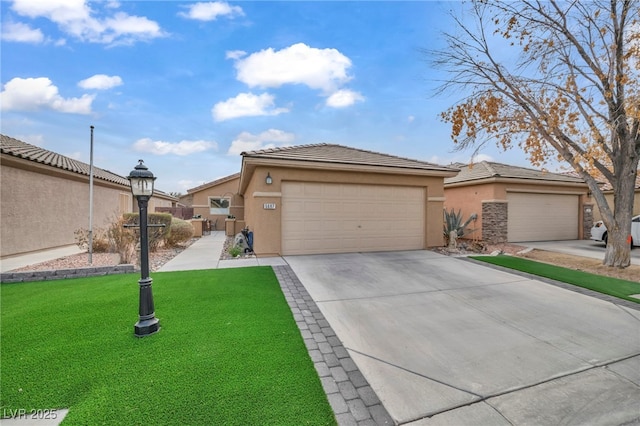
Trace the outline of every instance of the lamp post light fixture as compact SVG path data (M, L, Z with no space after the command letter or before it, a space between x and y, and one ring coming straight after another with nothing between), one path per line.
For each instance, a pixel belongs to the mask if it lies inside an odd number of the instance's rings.
M273 181L272 176L271 178L269 171L265 179L265 183L268 185L271 185Z
M159 320L155 317L155 313L152 290L152 280L149 276L149 252L148 235L147 212L148 202L153 194L155 177L153 175L144 164L142 159L139 163L127 178L130 182L132 194L137 200L139 209L140 243L140 255L141 277L139 281L139 319L134 328L135 337L142 337L156 333L160 330Z

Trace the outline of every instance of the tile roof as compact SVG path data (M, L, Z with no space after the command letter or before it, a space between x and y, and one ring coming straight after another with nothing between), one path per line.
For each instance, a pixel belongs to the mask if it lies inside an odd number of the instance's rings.
M0 153L20 158L83 175L89 176L90 165L56 153L24 142L5 135L0 135ZM124 177L118 175L107 170L101 169L94 166L94 178L123 185L129 187L129 181Z
M448 172L456 172L457 169L417 160L365 150L353 148L341 145L321 143L315 144L275 148L241 153L244 158L260 158L278 160L284 160L352 165L383 166L395 168L428 170Z
M613 189L612 185L608 182L605 182L601 187L602 190L605 191L609 191ZM640 170L639 170L635 180L635 189L638 190L640 189Z
M187 190L188 194L195 192L214 186L221 184L240 177L240 173L239 172L205 183L193 188Z
M522 179L526 180L551 181L569 183L584 183L582 178L556 173L493 162L483 161L473 164L455 164L460 170L459 175L444 179L445 185L470 182L492 178Z

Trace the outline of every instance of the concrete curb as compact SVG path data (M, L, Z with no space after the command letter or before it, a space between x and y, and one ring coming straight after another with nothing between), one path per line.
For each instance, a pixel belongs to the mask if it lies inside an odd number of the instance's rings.
M45 281L95 276L99 276L117 274L132 273L136 271L133 264L121 264L114 266L92 267L37 271L15 272L6 272L0 274L0 283L6 284L11 283L29 282L36 281Z
M395 425L395 423L340 341L320 310L291 268L287 266L272 266L295 319L320 379L339 426Z

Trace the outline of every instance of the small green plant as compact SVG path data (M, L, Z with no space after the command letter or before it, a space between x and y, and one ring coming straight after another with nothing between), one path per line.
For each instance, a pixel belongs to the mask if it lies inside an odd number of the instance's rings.
M463 222L463 218L461 210L456 213L453 207L449 213L445 208L444 213L444 222L443 233L446 240L448 241L449 245L455 244L455 241L452 241L452 237L460 238L473 232L476 229L468 229L469 224L477 219L477 214L472 214L467 220Z
M229 249L229 253L233 258L237 257L242 253L242 249L240 246L236 245L237 246L234 246Z

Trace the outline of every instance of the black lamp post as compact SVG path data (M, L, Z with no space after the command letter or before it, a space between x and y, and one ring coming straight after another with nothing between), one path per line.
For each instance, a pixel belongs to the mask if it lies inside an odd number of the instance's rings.
M127 178L130 182L132 194L137 199L139 210L140 240L140 253L141 279L138 281L139 285L139 319L134 328L135 337L142 337L156 333L160 330L159 321L155 316L152 289L152 280L149 276L149 254L147 216L147 212L148 202L153 193L155 177L153 175L143 163L143 160L139 160L139 163Z

